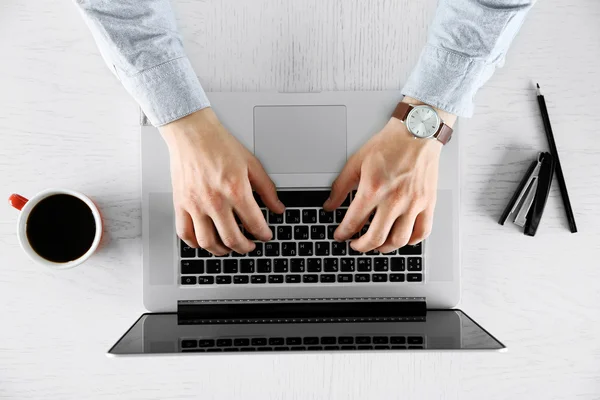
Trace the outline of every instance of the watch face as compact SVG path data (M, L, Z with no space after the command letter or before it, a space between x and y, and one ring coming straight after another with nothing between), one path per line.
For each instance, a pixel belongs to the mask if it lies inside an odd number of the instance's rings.
M433 136L439 129L441 122L437 113L430 106L414 106L406 118L406 126L413 135L420 138L428 138Z

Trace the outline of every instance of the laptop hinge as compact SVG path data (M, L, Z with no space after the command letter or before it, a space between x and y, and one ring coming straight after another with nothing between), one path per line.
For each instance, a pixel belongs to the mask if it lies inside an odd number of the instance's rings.
M415 297L387 297L383 298L329 298L307 299L268 299L246 300L197 300L179 301L177 309L179 324L228 323L267 323L316 322L419 321L425 319L427 308L425 298Z

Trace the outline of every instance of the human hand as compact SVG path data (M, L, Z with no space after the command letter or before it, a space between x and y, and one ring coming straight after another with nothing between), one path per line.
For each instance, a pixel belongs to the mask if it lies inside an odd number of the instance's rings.
M285 207L278 199L275 186L256 157L252 154L221 125L211 108L206 108L159 128L169 148L177 233L180 238L191 247L201 247L218 256L226 254L232 250L242 254L249 252L255 248L255 244L243 235L235 219L234 213L238 216L246 230L259 240L271 240L272 234L252 193L253 188L260 196L266 206L275 213L282 213Z
M391 118L382 131L375 135L356 153L349 159L341 173L332 185L331 195L324 205L324 209L331 210L339 207L350 191L358 185L357 193L342 222L333 234L337 241L348 240L366 224L371 213L375 210L375 215L366 234L357 239L351 241L350 245L355 251L364 252L376 249L382 253L386 253L409 244L415 244L423 240L430 234L437 192L438 165L442 145L438 140L416 139L399 119Z

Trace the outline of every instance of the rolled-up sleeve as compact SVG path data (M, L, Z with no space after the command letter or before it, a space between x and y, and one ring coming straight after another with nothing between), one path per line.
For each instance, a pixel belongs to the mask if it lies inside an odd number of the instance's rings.
M203 89L185 53L169 0L75 0L85 19L99 48L101 54L108 66L138 103L152 124L156 126L164 125L210 105Z
M419 58L402 91L404 95L409 96L458 116L471 117L474 109L474 97L477 92L493 74L496 68L503 65L506 53L535 0L440 0L434 20L429 30L428 41Z

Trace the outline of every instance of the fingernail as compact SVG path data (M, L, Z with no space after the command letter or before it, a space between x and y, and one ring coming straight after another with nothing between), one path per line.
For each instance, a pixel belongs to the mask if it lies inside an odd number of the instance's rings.
M327 207L331 202L331 198L329 197L325 202L323 205L323 207Z
M279 199L278 201L278 205L285 208L285 206Z

